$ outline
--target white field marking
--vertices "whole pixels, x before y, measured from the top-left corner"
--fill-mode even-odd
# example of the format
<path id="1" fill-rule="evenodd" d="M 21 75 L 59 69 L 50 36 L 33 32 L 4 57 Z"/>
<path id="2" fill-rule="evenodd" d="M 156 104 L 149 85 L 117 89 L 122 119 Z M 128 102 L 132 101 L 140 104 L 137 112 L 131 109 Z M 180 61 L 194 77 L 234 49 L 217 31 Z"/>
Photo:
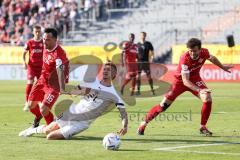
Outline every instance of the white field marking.
<path id="1" fill-rule="evenodd" d="M 211 144 L 204 144 L 190 145 L 179 146 L 171 147 L 157 148 L 153 149 L 156 150 L 165 151 L 178 149 L 185 148 L 191 148 L 198 147 L 213 146 L 221 145 L 232 144 L 230 143 L 213 143 Z"/>
<path id="2" fill-rule="evenodd" d="M 226 114 L 228 112 L 217 112 L 215 113 L 222 114 Z"/>
<path id="3" fill-rule="evenodd" d="M 211 154 L 222 155 L 226 155 L 239 156 L 240 154 L 240 153 L 234 153 L 220 152 L 210 152 L 200 151 L 196 151 L 182 150 L 166 150 L 164 151 L 175 152 L 191 153 L 206 154 Z"/>
<path id="4" fill-rule="evenodd" d="M 240 144 L 240 143 L 235 142 L 237 143 L 232 142 L 234 143 L 220 143 L 204 144 L 193 145 L 181 146 L 172 147 L 158 148 L 152 150 L 155 150 L 160 151 L 175 152 L 191 153 L 206 154 L 211 154 L 224 155 L 228 155 L 239 156 L 240 154 L 240 153 L 235 153 L 219 152 L 215 152 L 199 151 L 183 150 L 179 150 L 177 149 L 184 148 L 191 148 L 198 147 L 213 146 L 221 145 L 234 144 Z"/>

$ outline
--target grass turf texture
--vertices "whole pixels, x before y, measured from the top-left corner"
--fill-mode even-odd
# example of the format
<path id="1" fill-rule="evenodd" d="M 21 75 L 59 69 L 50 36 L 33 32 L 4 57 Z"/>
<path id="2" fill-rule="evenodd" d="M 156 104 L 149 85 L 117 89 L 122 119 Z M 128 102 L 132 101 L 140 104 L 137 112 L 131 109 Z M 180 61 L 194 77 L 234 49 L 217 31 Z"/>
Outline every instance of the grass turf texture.
<path id="1" fill-rule="evenodd" d="M 189 93 L 185 93 L 179 97 L 166 113 L 149 124 L 144 136 L 140 136 L 136 135 L 136 130 L 146 111 L 155 104 L 159 103 L 162 98 L 161 96 L 152 98 L 138 98 L 136 106 L 127 106 L 129 117 L 129 129 L 128 134 L 121 138 L 122 142 L 119 151 L 107 151 L 102 146 L 102 139 L 107 133 L 119 131 L 121 124 L 118 111 L 114 110 L 95 121 L 88 130 L 75 136 L 72 140 L 66 141 L 47 141 L 44 135 L 39 135 L 28 138 L 24 138 L 18 137 L 18 133 L 29 126 L 33 119 L 32 114 L 23 112 L 25 82 L 21 81 L 0 81 L 1 86 L 0 91 L 0 160 L 41 160 L 53 160 L 66 159 L 70 160 L 89 159 L 129 159 L 133 160 L 138 159 L 169 159 L 173 160 L 178 159 L 190 159 L 198 160 L 202 159 L 221 160 L 239 160 L 240 154 L 240 108 L 239 104 L 240 100 L 240 84 L 234 83 L 208 83 L 208 87 L 212 89 L 213 103 L 213 110 L 208 125 L 209 129 L 214 133 L 214 137 L 204 137 L 199 134 L 199 127 L 201 106 L 201 102 Z M 186 146 L 198 145 L 200 144 L 214 144 L 213 146 L 197 146 L 193 147 L 168 150 L 153 150 L 159 148 Z M 219 145 L 215 144 L 224 143 Z"/>

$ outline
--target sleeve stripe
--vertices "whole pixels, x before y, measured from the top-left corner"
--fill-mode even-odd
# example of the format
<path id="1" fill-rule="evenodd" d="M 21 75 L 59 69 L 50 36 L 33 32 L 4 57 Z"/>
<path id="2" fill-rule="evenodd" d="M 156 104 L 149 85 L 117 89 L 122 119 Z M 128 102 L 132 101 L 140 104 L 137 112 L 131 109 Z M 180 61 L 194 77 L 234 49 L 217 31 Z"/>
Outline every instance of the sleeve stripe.
<path id="1" fill-rule="evenodd" d="M 124 106 L 124 104 L 122 103 L 117 103 L 114 105 L 119 106 Z"/>
<path id="2" fill-rule="evenodd" d="M 190 71 L 189 70 L 185 71 L 187 70 L 182 70 L 181 73 L 182 74 L 190 73 Z"/>

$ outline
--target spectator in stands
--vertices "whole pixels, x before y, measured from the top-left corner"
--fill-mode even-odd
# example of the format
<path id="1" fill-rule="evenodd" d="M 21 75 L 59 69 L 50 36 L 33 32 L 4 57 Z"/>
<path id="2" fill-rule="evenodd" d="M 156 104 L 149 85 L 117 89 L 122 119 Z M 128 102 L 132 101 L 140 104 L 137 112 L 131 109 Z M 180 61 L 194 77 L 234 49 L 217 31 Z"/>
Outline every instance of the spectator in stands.
<path id="1" fill-rule="evenodd" d="M 30 33 L 25 25 L 30 27 L 37 24 L 40 24 L 44 27 L 49 25 L 49 22 L 51 26 L 55 25 L 62 32 L 64 27 L 68 32 L 69 24 L 70 17 L 73 21 L 77 14 L 77 3 L 73 0 L 69 1 L 59 0 L 17 0 L 13 1 L 9 0 L 2 0 L 0 4 L 0 27 L 1 43 L 10 43 L 14 45 L 18 44 L 21 45 L 23 40 L 24 42 L 26 37 L 29 37 Z M 7 31 L 6 28 L 11 28 Z M 46 18 L 48 21 L 46 24 Z M 28 30 L 26 33 L 25 30 L 26 29 Z M 75 6 L 76 7 L 70 7 Z"/>
<path id="2" fill-rule="evenodd" d="M 1 43 L 10 43 L 14 45 L 18 44 L 21 45 L 21 43 L 15 43 L 20 41 L 26 41 L 29 37 L 30 33 L 29 28 L 37 24 L 41 24 L 43 28 L 55 26 L 54 27 L 58 28 L 59 32 L 68 32 L 72 23 L 72 29 L 76 23 L 73 23 L 76 19 L 78 17 L 86 19 L 96 19 L 100 21 L 107 19 L 107 9 L 116 8 L 123 8 L 127 7 L 129 2 L 134 0 L 78 0 L 80 1 L 74 0 L 0 0 L 0 31 Z M 94 18 L 94 12 L 96 13 Z"/>
<path id="3" fill-rule="evenodd" d="M 0 35 L 0 42 L 3 43 L 9 43 L 10 41 L 9 35 L 8 34 L 6 30 L 4 30 Z"/>
<path id="4" fill-rule="evenodd" d="M 104 19 L 104 18 L 105 10 L 104 12 L 105 5 L 105 1 L 103 0 L 94 0 L 95 4 L 96 18 L 99 22 L 100 21 Z"/>

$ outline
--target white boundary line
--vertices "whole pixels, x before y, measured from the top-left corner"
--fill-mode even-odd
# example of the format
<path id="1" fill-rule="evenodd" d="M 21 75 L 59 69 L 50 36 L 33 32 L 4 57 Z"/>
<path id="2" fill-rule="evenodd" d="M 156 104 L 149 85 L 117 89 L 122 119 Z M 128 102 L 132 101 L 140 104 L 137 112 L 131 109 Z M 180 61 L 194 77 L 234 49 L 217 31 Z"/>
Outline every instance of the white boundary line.
<path id="1" fill-rule="evenodd" d="M 229 143 L 213 143 L 211 144 L 204 144 L 190 145 L 179 146 L 171 147 L 159 148 L 153 149 L 156 150 L 163 150 L 161 151 L 168 150 L 173 150 L 183 148 L 189 148 L 200 147 L 211 146 L 224 145 Z"/>
<path id="2" fill-rule="evenodd" d="M 177 152 L 193 153 L 204 154 L 211 154 L 224 155 L 228 155 L 239 156 L 240 154 L 240 153 L 235 153 L 219 152 L 213 152 L 201 151 L 183 150 L 179 150 L 177 149 L 186 148 L 194 148 L 198 147 L 213 146 L 223 145 L 234 144 L 240 144 L 240 143 L 213 143 L 209 144 L 202 144 L 190 145 L 178 146 L 172 147 L 156 148 L 152 150 L 160 151 Z"/>
<path id="3" fill-rule="evenodd" d="M 188 153 L 192 153 L 205 154 L 209 154 L 224 155 L 229 155 L 236 156 L 240 156 L 240 153 L 234 153 L 220 152 L 209 152 L 205 151 L 207 152 L 203 151 L 196 151 L 192 150 L 194 151 L 184 150 L 166 150 L 164 151 L 175 152 L 180 152 L 185 153 L 183 152 Z"/>

